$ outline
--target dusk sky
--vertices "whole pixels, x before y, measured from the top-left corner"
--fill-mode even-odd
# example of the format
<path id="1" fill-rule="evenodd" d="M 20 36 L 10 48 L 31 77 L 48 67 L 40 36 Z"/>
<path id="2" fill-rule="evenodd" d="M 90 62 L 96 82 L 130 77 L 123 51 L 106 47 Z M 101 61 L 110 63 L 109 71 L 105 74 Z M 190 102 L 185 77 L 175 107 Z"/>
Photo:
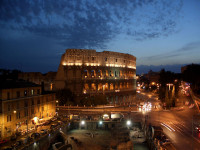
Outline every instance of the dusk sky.
<path id="1" fill-rule="evenodd" d="M 200 63 L 200 0 L 95 0 L 33 0 L 0 0 L 0 68 L 9 69 L 17 69 L 28 72 L 40 72 L 57 71 L 61 56 L 67 48 L 95 49 L 100 52 L 105 50 L 126 53 L 136 56 L 137 60 L 137 69 L 142 65 L 152 65 L 156 66 L 171 65 L 171 66 L 195 63 Z"/>

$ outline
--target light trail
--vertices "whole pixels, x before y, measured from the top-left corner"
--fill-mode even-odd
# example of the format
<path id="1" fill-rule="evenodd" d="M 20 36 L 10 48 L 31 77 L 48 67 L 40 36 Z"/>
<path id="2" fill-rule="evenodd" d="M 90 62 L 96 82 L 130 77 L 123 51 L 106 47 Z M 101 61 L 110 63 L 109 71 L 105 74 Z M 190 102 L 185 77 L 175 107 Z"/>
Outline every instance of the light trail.
<path id="1" fill-rule="evenodd" d="M 160 124 L 162 125 L 167 128 L 167 129 L 171 131 L 175 131 L 175 129 L 174 129 L 168 125 L 163 123 Z"/>

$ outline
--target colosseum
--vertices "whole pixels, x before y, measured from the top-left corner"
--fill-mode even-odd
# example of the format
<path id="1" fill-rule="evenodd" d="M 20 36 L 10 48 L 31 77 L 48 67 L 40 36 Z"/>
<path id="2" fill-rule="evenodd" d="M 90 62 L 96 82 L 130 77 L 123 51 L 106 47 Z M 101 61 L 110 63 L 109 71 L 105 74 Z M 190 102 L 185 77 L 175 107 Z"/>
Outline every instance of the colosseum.
<path id="1" fill-rule="evenodd" d="M 55 86 L 56 90 L 60 89 L 69 88 L 78 98 L 96 96 L 104 94 L 107 100 L 110 104 L 128 104 L 133 102 L 136 92 L 136 57 L 131 55 L 122 53 L 107 51 L 100 52 L 96 52 L 96 50 L 78 49 L 67 49 L 65 53 L 62 55 L 60 63 L 55 80 Z"/>

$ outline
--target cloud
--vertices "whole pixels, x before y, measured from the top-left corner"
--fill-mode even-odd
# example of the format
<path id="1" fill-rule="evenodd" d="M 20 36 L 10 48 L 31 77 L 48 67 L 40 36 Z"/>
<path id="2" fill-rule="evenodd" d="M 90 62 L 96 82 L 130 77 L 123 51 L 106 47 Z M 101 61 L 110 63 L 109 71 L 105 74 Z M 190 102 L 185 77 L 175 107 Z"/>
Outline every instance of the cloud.
<path id="1" fill-rule="evenodd" d="M 170 51 L 169 52 L 157 55 L 156 55 L 145 57 L 139 58 L 145 60 L 151 60 L 149 61 L 155 60 L 159 61 L 160 60 L 172 58 L 177 57 L 189 52 L 191 53 L 193 51 L 197 51 L 195 50 L 200 49 L 200 41 L 196 41 L 198 42 L 192 42 L 184 45 L 183 47 Z"/>
<path id="2" fill-rule="evenodd" d="M 113 39 L 116 35 L 125 33 L 133 38 L 133 40 L 144 40 L 153 38 L 157 38 L 161 36 L 166 36 L 174 32 L 176 27 L 176 21 L 180 14 L 182 6 L 182 0 L 177 1 L 171 0 L 166 1 L 154 0 L 134 0 L 136 1 L 129 0 L 125 1 L 115 0 L 104 0 L 93 2 L 95 1 L 85 0 L 77 1 L 69 0 L 65 1 L 61 0 L 53 1 L 55 0 L 44 0 L 38 1 L 32 0 L 16 0 L 16 1 L 0 0 L 0 24 L 1 30 L 9 29 L 21 31 L 22 32 L 27 31 L 35 35 L 56 39 L 58 43 L 68 47 L 85 48 L 97 48 L 104 49 L 109 41 Z"/>

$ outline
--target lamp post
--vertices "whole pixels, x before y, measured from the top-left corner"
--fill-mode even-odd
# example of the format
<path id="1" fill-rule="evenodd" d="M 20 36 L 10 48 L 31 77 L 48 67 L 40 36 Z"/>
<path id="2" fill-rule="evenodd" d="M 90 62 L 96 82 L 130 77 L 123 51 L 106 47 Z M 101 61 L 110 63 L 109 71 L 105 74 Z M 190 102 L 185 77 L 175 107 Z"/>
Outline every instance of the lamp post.
<path id="1" fill-rule="evenodd" d="M 167 83 L 169 84 L 166 84 L 169 88 L 170 91 L 170 87 L 174 85 L 171 83 Z"/>

